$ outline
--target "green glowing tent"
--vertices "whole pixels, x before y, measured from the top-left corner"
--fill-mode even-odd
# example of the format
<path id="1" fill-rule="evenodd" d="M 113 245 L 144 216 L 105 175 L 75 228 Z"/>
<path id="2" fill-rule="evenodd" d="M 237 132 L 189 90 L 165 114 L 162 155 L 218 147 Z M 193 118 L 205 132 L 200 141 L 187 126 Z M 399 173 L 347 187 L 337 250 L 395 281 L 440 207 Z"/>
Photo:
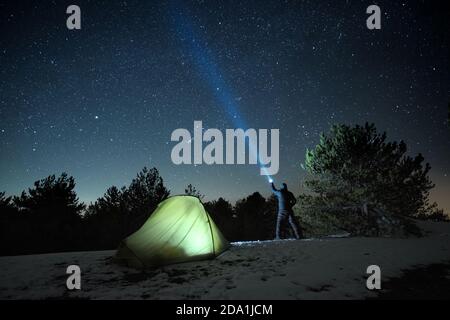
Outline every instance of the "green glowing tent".
<path id="1" fill-rule="evenodd" d="M 220 254 L 228 248 L 229 244 L 204 208 L 198 198 L 191 196 L 173 196 L 160 203 L 153 213 L 140 229 L 122 241 L 114 259 L 118 262 L 132 267 L 141 268 L 197 260 L 212 258 Z"/>

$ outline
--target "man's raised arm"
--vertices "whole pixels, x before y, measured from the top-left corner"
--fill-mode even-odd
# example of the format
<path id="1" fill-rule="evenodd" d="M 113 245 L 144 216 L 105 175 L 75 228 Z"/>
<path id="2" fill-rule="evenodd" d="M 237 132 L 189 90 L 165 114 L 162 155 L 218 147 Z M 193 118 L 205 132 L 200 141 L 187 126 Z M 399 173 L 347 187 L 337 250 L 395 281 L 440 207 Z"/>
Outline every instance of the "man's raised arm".
<path id="1" fill-rule="evenodd" d="M 277 192 L 280 191 L 276 189 L 274 184 L 272 181 L 271 186 L 273 192 Z"/>

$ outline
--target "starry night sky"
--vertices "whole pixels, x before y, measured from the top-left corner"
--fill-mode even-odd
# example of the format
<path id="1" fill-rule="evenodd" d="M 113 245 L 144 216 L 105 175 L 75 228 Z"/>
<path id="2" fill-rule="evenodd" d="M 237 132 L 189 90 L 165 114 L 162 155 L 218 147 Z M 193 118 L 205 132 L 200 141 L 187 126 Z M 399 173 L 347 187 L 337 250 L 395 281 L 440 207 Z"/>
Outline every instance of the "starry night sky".
<path id="1" fill-rule="evenodd" d="M 222 196 L 233 201 L 256 191 L 268 196 L 269 188 L 256 165 L 173 165 L 169 156 L 175 143 L 170 141 L 172 130 L 184 127 L 193 132 L 193 120 L 202 120 L 204 128 L 235 128 L 234 123 L 214 89 L 218 82 L 232 104 L 238 108 L 240 117 L 252 128 L 280 128 L 280 171 L 275 177 L 276 182 L 286 181 L 294 192 L 299 192 L 303 173 L 300 167 L 306 148 L 316 145 L 321 131 L 327 131 L 332 123 L 362 124 L 367 121 L 374 122 L 379 130 L 387 130 L 388 139 L 406 141 L 412 154 L 421 152 L 432 167 L 431 178 L 437 184 L 432 196 L 442 208 L 450 209 L 450 128 L 447 124 L 447 106 L 450 99 L 448 16 L 450 11 L 439 2 L 425 1 L 129 1 L 12 1 L 0 4 L 0 190 L 16 195 L 38 179 L 65 171 L 76 178 L 79 199 L 87 202 L 95 200 L 111 185 L 124 186 L 145 166 L 158 168 L 172 194 L 182 193 L 187 183 L 193 183 L 209 200 Z M 71 4 L 80 5 L 82 15 L 82 30 L 70 32 L 66 27 L 66 7 Z M 380 5 L 382 12 L 382 29 L 374 32 L 366 28 L 366 7 L 372 4 Z M 215 71 L 210 74 L 196 63 L 202 54 Z M 183 32 L 179 17 L 189 24 L 192 33 Z M 189 50 L 192 40 L 199 44 L 200 52 Z"/>

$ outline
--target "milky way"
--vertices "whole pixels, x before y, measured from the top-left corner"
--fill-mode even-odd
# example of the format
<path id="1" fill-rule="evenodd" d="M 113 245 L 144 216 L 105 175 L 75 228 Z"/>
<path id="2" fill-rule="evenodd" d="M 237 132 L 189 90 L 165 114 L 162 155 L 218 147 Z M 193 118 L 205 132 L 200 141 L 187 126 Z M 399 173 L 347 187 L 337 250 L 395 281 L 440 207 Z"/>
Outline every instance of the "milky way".
<path id="1" fill-rule="evenodd" d="M 0 189 L 14 195 L 33 184 L 35 180 L 65 171 L 76 178 L 78 193 L 82 201 L 91 201 L 102 195 L 109 185 L 126 185 L 142 167 L 157 167 L 173 194 L 181 193 L 190 182 L 210 199 L 222 196 L 233 201 L 254 191 L 269 194 L 267 182 L 259 176 L 259 170 L 252 165 L 194 166 L 172 164 L 170 154 L 174 143 L 170 141 L 171 132 L 179 127 L 191 129 L 195 120 L 201 120 L 206 128 L 234 128 L 236 123 L 208 80 L 208 74 L 196 65 L 195 51 L 186 49 L 187 37 L 183 38 L 173 21 L 174 13 L 189 17 L 193 32 L 202 42 L 202 49 L 218 70 L 216 82 L 227 89 L 227 99 L 239 108 L 239 115 L 252 128 L 280 128 L 280 170 L 274 179 L 287 182 L 295 192 L 299 191 L 304 173 L 300 167 L 306 150 L 317 144 L 320 132 L 327 131 L 332 123 L 356 123 L 373 122 L 393 140 L 405 139 L 411 154 L 422 153 L 432 167 L 431 177 L 437 186 L 432 196 L 441 207 L 450 208 L 450 130 L 447 124 L 447 109 L 450 93 L 449 65 L 448 9 L 427 1 L 376 1 L 382 12 L 382 30 L 368 30 L 366 25 L 368 1 L 316 1 L 203 1 L 170 3 L 165 1 L 72 1 L 81 7 L 82 29 L 69 31 L 66 27 L 66 8 L 70 3 L 63 1 L 20 2 L 1 6 L 0 69 Z"/>

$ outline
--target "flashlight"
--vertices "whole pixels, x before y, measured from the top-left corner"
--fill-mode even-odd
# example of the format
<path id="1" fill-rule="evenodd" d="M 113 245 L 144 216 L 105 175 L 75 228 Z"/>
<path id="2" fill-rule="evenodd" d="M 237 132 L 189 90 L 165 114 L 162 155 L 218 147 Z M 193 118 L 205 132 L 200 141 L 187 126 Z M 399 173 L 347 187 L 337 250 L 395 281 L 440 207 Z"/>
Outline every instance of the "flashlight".
<path id="1" fill-rule="evenodd" d="M 269 183 L 273 183 L 273 179 L 271 178 L 269 178 Z"/>

